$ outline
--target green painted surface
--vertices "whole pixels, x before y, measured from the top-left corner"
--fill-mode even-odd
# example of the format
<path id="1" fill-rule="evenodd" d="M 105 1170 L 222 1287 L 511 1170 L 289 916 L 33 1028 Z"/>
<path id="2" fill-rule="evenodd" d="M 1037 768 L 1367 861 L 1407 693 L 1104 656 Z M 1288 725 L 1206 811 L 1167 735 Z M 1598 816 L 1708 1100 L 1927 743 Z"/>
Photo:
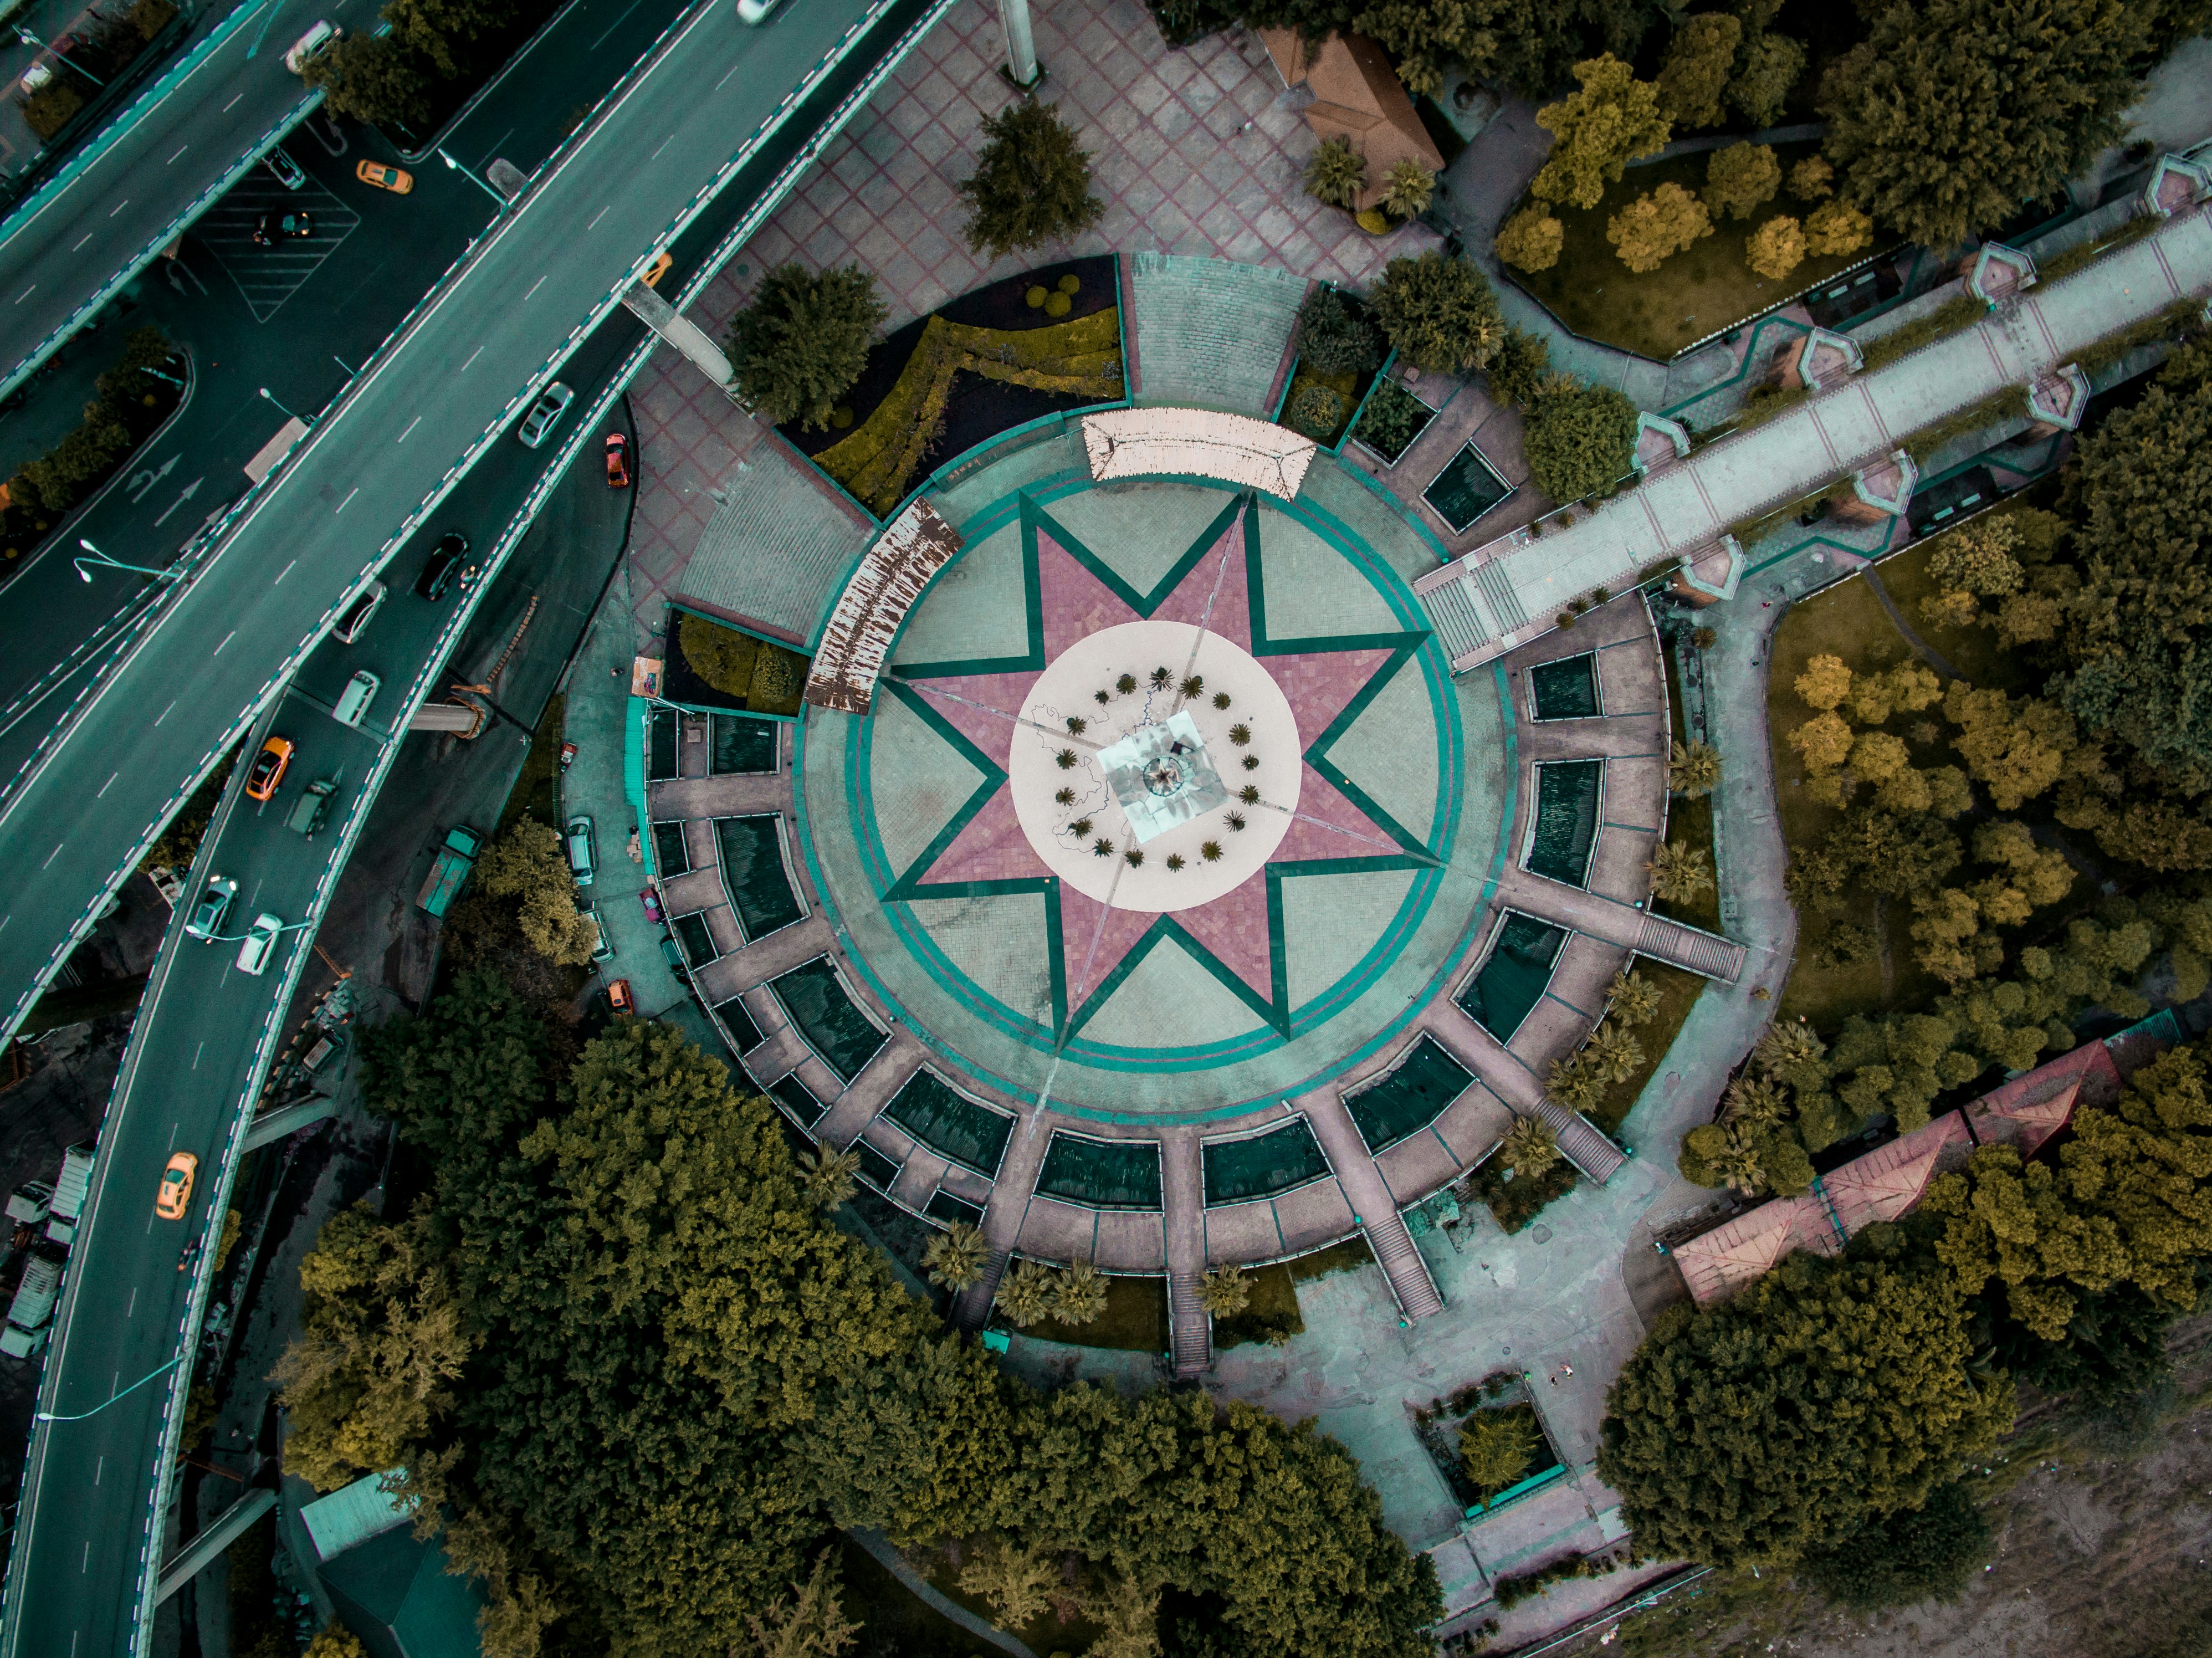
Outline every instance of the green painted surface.
<path id="1" fill-rule="evenodd" d="M 1525 866 L 1535 874 L 1578 888 L 1586 886 L 1589 861 L 1597 831 L 1604 763 L 1599 760 L 1547 762 L 1538 766 L 1534 824 Z"/>
<path id="2" fill-rule="evenodd" d="M 1152 1140 L 1102 1140 L 1055 1132 L 1049 1145 L 1036 1187 L 1040 1193 L 1091 1207 L 1160 1211 L 1163 1203 L 1160 1145 Z"/>
<path id="3" fill-rule="evenodd" d="M 1273 1195 L 1323 1176 L 1330 1171 L 1307 1120 L 1299 1115 L 1281 1127 L 1262 1134 L 1231 1141 L 1206 1143 L 1202 1148 L 1203 1184 L 1206 1206 L 1217 1206 Z"/>
<path id="4" fill-rule="evenodd" d="M 1431 1037 L 1423 1034 L 1397 1067 L 1380 1081 L 1345 1096 L 1344 1103 L 1370 1151 L 1376 1153 L 1431 1123 L 1473 1082 L 1473 1075 Z"/>
<path id="5" fill-rule="evenodd" d="M 1459 1005 L 1501 1042 L 1508 1042 L 1544 992 L 1559 954 L 1568 936 L 1567 930 L 1516 913 L 1507 915 L 1497 944 L 1483 967 L 1456 999 Z"/>
<path id="6" fill-rule="evenodd" d="M 1536 720 L 1551 720 L 1593 717 L 1601 714 L 1595 653 L 1588 653 L 1537 665 L 1528 671 Z"/>

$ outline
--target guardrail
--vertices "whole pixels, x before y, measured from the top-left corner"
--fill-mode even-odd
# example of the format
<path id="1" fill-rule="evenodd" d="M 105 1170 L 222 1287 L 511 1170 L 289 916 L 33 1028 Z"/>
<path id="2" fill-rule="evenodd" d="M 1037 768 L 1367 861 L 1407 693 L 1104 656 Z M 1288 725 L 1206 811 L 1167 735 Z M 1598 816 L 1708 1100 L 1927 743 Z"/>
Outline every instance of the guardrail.
<path id="1" fill-rule="evenodd" d="M 249 146 L 216 182 L 203 191 L 29 353 L 0 375 L 0 397 L 15 391 L 66 339 L 114 295 L 295 126 L 321 104 L 324 94 L 313 89 Z M 0 246 L 47 206 L 225 42 L 270 0 L 250 0 L 156 82 L 14 212 L 0 222 Z"/>

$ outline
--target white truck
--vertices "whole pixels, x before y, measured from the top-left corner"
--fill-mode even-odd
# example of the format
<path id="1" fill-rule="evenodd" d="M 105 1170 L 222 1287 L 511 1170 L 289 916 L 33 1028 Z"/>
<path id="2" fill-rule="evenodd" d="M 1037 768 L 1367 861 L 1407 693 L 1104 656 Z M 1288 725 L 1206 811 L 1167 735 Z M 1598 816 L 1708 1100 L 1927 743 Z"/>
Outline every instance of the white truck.
<path id="1" fill-rule="evenodd" d="M 18 1187 L 7 1200 L 4 1212 L 7 1220 L 19 1226 L 38 1226 L 48 1218 L 53 1192 L 52 1185 L 41 1181 L 27 1181 Z"/>
<path id="2" fill-rule="evenodd" d="M 86 1199 L 94 1164 L 94 1146 L 88 1143 L 68 1148 L 51 1199 L 46 1231 L 47 1238 L 65 1247 L 73 1241 L 76 1227 Z"/>
<path id="3" fill-rule="evenodd" d="M 0 1327 L 0 1354 L 19 1358 L 31 1358 L 41 1351 L 50 1335 L 52 1316 L 59 1292 L 62 1272 L 60 1262 L 35 1253 L 27 1260 L 23 1272 L 8 1312 L 4 1326 Z"/>

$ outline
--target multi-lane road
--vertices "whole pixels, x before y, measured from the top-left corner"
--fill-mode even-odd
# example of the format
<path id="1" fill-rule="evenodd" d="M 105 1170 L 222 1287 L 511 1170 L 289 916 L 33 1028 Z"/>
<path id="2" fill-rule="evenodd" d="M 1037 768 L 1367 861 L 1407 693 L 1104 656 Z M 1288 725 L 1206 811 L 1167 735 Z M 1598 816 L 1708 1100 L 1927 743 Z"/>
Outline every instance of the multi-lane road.
<path id="1" fill-rule="evenodd" d="M 0 866 L 33 877 L 0 890 L 0 1031 L 11 1029 L 159 826 L 291 672 L 331 619 L 483 451 L 505 434 L 580 337 L 616 305 L 635 274 L 704 207 L 717 185 L 798 106 L 795 90 L 825 76 L 867 23 L 894 9 L 888 0 L 817 0 L 779 9 L 768 27 L 747 29 L 726 5 L 702 6 L 539 174 L 536 182 L 349 386 L 198 566 L 197 574 L 0 809 Z"/>
<path id="2" fill-rule="evenodd" d="M 366 811 L 371 760 L 388 762 L 398 746 L 336 726 L 321 710 L 356 665 L 385 675 L 375 724 L 402 720 L 412 689 L 431 682 L 458 623 L 407 592 L 427 542 L 455 524 L 486 538 L 518 526 L 550 452 L 522 450 L 508 430 L 537 386 L 556 370 L 580 395 L 556 440 L 588 439 L 581 412 L 640 362 L 635 321 L 608 313 L 638 264 L 672 241 L 681 278 L 756 219 L 860 82 L 904 49 L 943 9 L 944 0 L 793 7 L 768 30 L 742 31 L 720 6 L 692 17 L 584 139 L 479 246 L 474 258 L 343 396 L 49 762 L 0 817 L 0 865 L 43 870 L 0 895 L 0 981 L 14 990 L 39 954 L 24 925 L 51 930 L 127 864 L 177 795 L 258 708 L 255 736 L 275 722 L 302 744 L 302 778 L 360 765 L 363 789 L 341 811 Z M 166 1498 L 167 1444 L 184 1389 L 179 1370 L 118 1399 L 118 1391 L 189 1350 L 207 1274 L 175 1270 L 185 1237 L 205 1235 L 235 1164 L 229 1154 L 268 1061 L 299 950 L 295 934 L 264 979 L 247 979 L 231 965 L 235 948 L 170 940 L 150 986 L 101 1136 L 92 1206 L 72 1260 L 41 1389 L 41 1409 L 64 1418 L 33 1431 L 9 1574 L 0 1655 L 142 1650 Z M 279 804 L 254 815 L 232 788 L 202 859 L 241 881 L 233 932 L 264 908 L 295 922 L 318 914 L 342 862 L 343 817 L 313 844 L 283 831 Z M 315 640 L 339 601 L 393 547 L 385 609 L 356 647 Z M 181 1226 L 147 1225 L 152 1186 L 173 1146 L 201 1153 L 203 1191 Z M 84 887 L 50 905 L 31 889 L 67 879 Z"/>
<path id="3" fill-rule="evenodd" d="M 316 8 L 276 0 L 247 0 L 190 48 L 185 58 L 162 71 L 47 182 L 0 221 L 0 396 L 13 389 L 320 100 L 283 65 L 283 53 L 320 14 L 347 27 L 374 24 L 378 0 L 320 0 Z"/>

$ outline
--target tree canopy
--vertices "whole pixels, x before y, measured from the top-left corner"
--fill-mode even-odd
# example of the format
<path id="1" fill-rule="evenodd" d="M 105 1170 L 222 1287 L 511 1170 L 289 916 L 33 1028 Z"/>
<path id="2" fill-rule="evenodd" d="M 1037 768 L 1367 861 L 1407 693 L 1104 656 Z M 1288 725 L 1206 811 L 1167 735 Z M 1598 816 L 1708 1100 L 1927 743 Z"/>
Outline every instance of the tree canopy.
<path id="1" fill-rule="evenodd" d="M 855 264 L 816 274 L 790 263 L 768 271 L 753 301 L 736 316 L 727 347 L 738 388 L 747 402 L 776 424 L 795 422 L 817 428 L 827 426 L 838 399 L 858 380 L 877 331 L 890 313 L 875 293 L 875 279 Z"/>
<path id="2" fill-rule="evenodd" d="M 1621 1494 L 1625 1515 L 1646 1552 L 1717 1564 L 1790 1561 L 1843 1542 L 1868 1520 L 1917 1508 L 2012 1424 L 2013 1388 L 2001 1377 L 1978 1384 L 1966 1367 L 1972 1351 L 1962 1303 L 1942 1272 L 1874 1260 L 1830 1260 L 1799 1254 L 1721 1306 L 1668 1312 L 1611 1388 L 1597 1459 L 1598 1474 Z"/>
<path id="3" fill-rule="evenodd" d="M 1638 428 L 1638 410 L 1626 396 L 1613 387 L 1577 385 L 1540 399 L 1528 422 L 1524 449 L 1536 487 L 1557 503 L 1571 503 L 1617 483 L 1631 468 Z"/>
<path id="4" fill-rule="evenodd" d="M 1408 361 L 1423 371 L 1459 374 L 1486 365 L 1504 340 L 1504 327 L 1495 295 L 1480 267 L 1433 249 L 1415 256 L 1392 258 L 1368 300 L 1389 340 Z"/>
<path id="5" fill-rule="evenodd" d="M 1103 212 L 1103 201 L 1090 193 L 1090 154 L 1081 148 L 1074 127 L 1059 115 L 1058 106 L 1024 98 L 981 124 L 985 143 L 974 173 L 959 186 L 971 212 L 964 232 L 971 247 L 993 258 L 1073 235 L 1096 224 Z"/>
<path id="6" fill-rule="evenodd" d="M 2154 7 L 2108 0 L 1892 0 L 1875 16 L 1871 36 L 1840 61 L 1824 80 L 1820 111 L 1828 118 L 1825 153 L 1844 173 L 1841 190 L 1855 205 L 1914 240 L 1947 250 L 2010 218 L 2021 203 L 2056 192 L 2124 134 L 2120 115 L 2139 95 L 2138 69 L 2148 52 Z"/>
<path id="7" fill-rule="evenodd" d="M 587 1044 L 572 1066 L 550 1062 L 532 1006 L 489 973 L 469 973 L 424 1014 L 368 1035 L 368 1092 L 430 1173 L 416 1212 L 394 1224 L 358 1212 L 333 1222 L 302 1270 L 313 1299 L 307 1339 L 286 1360 L 295 1461 L 324 1485 L 397 1464 L 428 1514 L 443 1513 L 454 1561 L 485 1579 L 503 1652 L 704 1655 L 761 1646 L 825 1527 L 878 1526 L 903 1542 L 991 1534 L 1010 1548 L 1081 1557 L 1092 1574 L 1206 1596 L 1239 1649 L 1421 1658 L 1439 1603 L 1432 1569 L 1389 1533 L 1352 1459 L 1334 1442 L 1245 1406 L 1158 1394 L 1132 1401 L 1090 1386 L 1035 1394 L 896 1285 L 882 1258 L 836 1227 L 802 1185 L 780 1120 L 672 1028 L 625 1020 Z M 1096 1301 L 1095 1282 L 1054 1274 L 1060 1303 Z M 1132 1652 L 1147 1632 L 1125 1606 Z"/>
<path id="8" fill-rule="evenodd" d="M 1608 184 L 1620 182 L 1627 161 L 1656 153 L 1667 143 L 1672 126 L 1662 106 L 1659 85 L 1634 80 L 1632 67 L 1608 54 L 1573 65 L 1578 89 L 1537 112 L 1538 124 L 1554 135 L 1554 144 L 1546 162 L 1530 185 L 1530 193 L 1539 201 L 1588 209 L 1597 206 Z"/>

